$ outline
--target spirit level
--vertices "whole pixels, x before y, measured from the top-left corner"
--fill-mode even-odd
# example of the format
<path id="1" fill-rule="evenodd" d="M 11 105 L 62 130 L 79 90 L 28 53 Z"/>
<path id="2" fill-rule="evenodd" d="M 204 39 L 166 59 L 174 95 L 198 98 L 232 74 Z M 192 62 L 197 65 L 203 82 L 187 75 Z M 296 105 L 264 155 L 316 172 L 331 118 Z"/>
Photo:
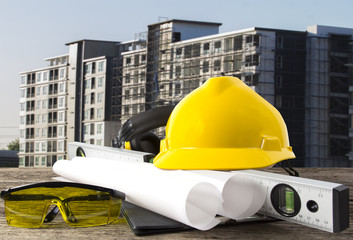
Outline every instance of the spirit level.
<path id="1" fill-rule="evenodd" d="M 110 147 L 100 146 L 84 143 L 77 142 L 73 142 L 68 144 L 68 158 L 71 159 L 77 156 L 81 156 L 97 158 L 102 158 L 116 160 L 130 161 L 141 162 L 149 162 L 149 160 L 155 156 L 153 154 L 144 152 L 129 150 L 122 149 Z"/>
<path id="2" fill-rule="evenodd" d="M 276 218 L 296 223 L 330 232 L 339 232 L 349 227 L 349 189 L 344 185 L 328 182 L 309 179 L 253 170 L 243 170 L 235 172 L 248 177 L 258 184 L 267 187 L 267 194 L 265 202 L 259 213 Z"/>
<path id="3" fill-rule="evenodd" d="M 304 178 L 253 170 L 233 171 L 234 174 L 240 174 L 263 186 L 267 188 L 266 195 L 266 201 L 258 213 L 268 216 L 296 223 L 330 232 L 339 232 L 349 227 L 349 188 L 340 184 Z M 89 144 L 75 142 L 69 143 L 68 150 L 69 159 L 78 156 L 82 156 L 129 161 L 142 162 L 149 162 L 153 155 L 148 153 L 93 145 Z"/>

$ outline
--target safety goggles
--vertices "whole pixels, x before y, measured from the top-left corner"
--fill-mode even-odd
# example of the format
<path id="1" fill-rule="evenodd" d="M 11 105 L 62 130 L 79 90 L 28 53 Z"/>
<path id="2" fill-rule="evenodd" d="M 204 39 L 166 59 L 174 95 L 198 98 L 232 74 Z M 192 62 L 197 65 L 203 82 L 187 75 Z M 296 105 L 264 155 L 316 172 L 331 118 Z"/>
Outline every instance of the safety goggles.
<path id="1" fill-rule="evenodd" d="M 125 197 L 125 194 L 114 190 L 90 185 L 68 182 L 43 182 L 11 188 L 1 192 L 1 197 L 5 203 L 5 214 L 8 225 L 12 226 L 30 228 L 36 228 L 41 227 L 43 223 L 51 222 L 60 211 L 64 220 L 69 226 L 76 227 L 85 227 L 103 225 L 111 223 L 119 218 L 120 210 L 122 201 Z M 56 205 L 50 212 L 49 209 L 52 205 Z"/>

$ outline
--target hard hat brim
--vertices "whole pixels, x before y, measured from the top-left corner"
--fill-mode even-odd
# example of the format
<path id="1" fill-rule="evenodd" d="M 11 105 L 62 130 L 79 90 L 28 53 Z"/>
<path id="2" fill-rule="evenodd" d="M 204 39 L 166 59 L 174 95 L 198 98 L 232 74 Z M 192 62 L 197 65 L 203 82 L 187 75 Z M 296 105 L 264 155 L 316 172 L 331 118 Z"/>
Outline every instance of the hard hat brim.
<path id="1" fill-rule="evenodd" d="M 281 151 L 265 151 L 260 149 L 224 148 L 210 148 L 206 149 L 188 148 L 183 148 L 179 149 L 169 149 L 168 151 L 160 152 L 155 158 L 153 164 L 157 167 L 163 169 L 197 170 L 231 170 L 254 169 L 266 168 L 275 164 L 283 160 L 295 158 L 295 155 L 291 149 L 292 148 L 282 148 Z"/>

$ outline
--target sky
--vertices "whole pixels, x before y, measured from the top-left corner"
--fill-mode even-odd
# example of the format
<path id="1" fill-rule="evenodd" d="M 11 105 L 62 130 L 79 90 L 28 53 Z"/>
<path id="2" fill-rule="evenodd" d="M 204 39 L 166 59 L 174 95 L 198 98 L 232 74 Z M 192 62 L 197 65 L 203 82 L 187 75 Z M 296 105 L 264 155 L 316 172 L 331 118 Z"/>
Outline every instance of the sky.
<path id="1" fill-rule="evenodd" d="M 179 19 L 222 23 L 220 33 L 238 30 L 253 27 L 258 27 L 305 31 L 307 26 L 316 25 L 323 25 L 353 28 L 353 0 L 215 0 L 113 0 L 0 0 L 0 143 L 0 149 L 19 136 L 19 73 L 48 66 L 48 64 L 44 59 L 68 53 L 68 48 L 65 44 L 76 40 L 89 39 L 119 41 L 133 40 L 135 33 L 147 31 L 147 25 L 155 23 L 162 19 Z"/>

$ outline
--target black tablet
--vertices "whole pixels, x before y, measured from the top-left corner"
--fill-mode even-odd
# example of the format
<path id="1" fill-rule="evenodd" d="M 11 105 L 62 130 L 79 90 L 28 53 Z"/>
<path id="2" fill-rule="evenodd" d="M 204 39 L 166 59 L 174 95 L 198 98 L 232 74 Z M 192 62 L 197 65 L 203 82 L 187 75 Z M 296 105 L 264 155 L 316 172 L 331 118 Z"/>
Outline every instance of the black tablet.
<path id="1" fill-rule="evenodd" d="M 122 211 L 125 218 L 135 235 L 139 236 L 153 234 L 166 233 L 170 233 L 183 230 L 192 229 L 192 228 L 179 222 L 166 217 L 146 209 L 135 205 L 125 201 L 123 201 L 122 206 Z"/>

